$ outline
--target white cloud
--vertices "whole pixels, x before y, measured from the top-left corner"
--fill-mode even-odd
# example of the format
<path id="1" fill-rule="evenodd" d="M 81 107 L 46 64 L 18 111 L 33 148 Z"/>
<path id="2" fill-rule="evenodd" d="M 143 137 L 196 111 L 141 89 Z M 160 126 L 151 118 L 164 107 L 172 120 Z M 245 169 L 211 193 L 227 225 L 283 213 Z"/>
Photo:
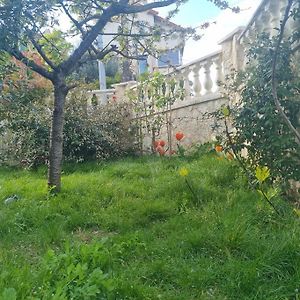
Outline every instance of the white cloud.
<path id="1" fill-rule="evenodd" d="M 241 9 L 241 13 L 235 14 L 228 10 L 222 11 L 219 16 L 212 20 L 212 22 L 216 21 L 216 24 L 211 25 L 210 27 L 203 31 L 204 35 L 199 41 L 189 40 L 186 44 L 183 59 L 184 64 L 209 54 L 221 48 L 218 44 L 219 41 L 231 32 L 237 27 L 246 25 L 250 20 L 258 6 L 261 2 L 261 0 L 242 0 L 237 3 Z"/>

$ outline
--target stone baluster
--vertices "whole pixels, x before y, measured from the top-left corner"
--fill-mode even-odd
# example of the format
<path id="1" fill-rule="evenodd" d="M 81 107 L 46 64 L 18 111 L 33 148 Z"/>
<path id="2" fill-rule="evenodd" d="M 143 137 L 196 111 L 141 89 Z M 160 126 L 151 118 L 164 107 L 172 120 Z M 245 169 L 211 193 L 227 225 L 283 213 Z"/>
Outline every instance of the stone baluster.
<path id="1" fill-rule="evenodd" d="M 277 34 L 278 32 L 279 31 L 275 29 L 280 27 L 280 23 L 281 9 L 281 5 L 280 1 L 270 1 L 268 7 L 269 10 L 271 15 L 270 21 L 271 25 L 271 36 L 273 36 Z"/>
<path id="2" fill-rule="evenodd" d="M 211 76 L 211 72 L 212 60 L 208 60 L 205 62 L 204 69 L 204 75 L 205 73 L 204 82 L 205 92 L 206 94 L 210 94 L 213 86 L 213 82 Z"/>
<path id="3" fill-rule="evenodd" d="M 201 96 L 201 92 L 202 88 L 200 80 L 200 71 L 201 67 L 202 67 L 200 63 L 196 63 L 196 64 L 193 69 L 193 73 L 194 79 L 193 85 L 195 96 L 195 97 L 199 97 Z"/>
<path id="4" fill-rule="evenodd" d="M 257 32 L 255 27 L 255 23 L 253 23 L 248 30 L 248 40 L 251 44 L 255 39 L 255 36 Z"/>
<path id="5" fill-rule="evenodd" d="M 187 68 L 184 68 L 183 73 L 182 71 L 184 86 L 185 94 L 185 98 L 187 99 L 191 97 L 191 89 L 189 77 L 190 72 L 190 68 L 189 67 L 185 67 Z"/>
<path id="6" fill-rule="evenodd" d="M 267 6 L 265 6 L 264 10 L 262 12 L 262 19 L 263 27 L 262 31 L 266 33 L 271 33 L 272 27 L 270 20 L 271 22 L 271 15 L 270 11 L 269 11 Z"/>
<path id="7" fill-rule="evenodd" d="M 262 14 L 259 14 L 254 22 L 254 25 L 257 33 L 260 34 L 263 30 L 264 25 L 263 22 L 262 18 Z"/>
<path id="8" fill-rule="evenodd" d="M 286 25 L 285 27 L 284 34 L 285 37 L 289 37 L 290 36 L 292 32 L 290 24 L 291 22 L 291 20 L 289 20 Z M 282 4 L 281 8 L 280 12 L 281 10 L 281 21 L 284 17 L 287 6 L 287 2 L 286 0 L 284 4 Z"/>
<path id="9" fill-rule="evenodd" d="M 143 98 L 141 99 L 142 101 L 143 102 L 148 105 L 149 104 L 150 104 L 149 94 L 147 85 L 146 87 L 142 92 L 141 91 L 142 95 Z"/>
<path id="10" fill-rule="evenodd" d="M 213 60 L 213 61 L 215 65 L 216 71 L 216 81 L 218 88 L 219 91 L 219 84 L 224 81 L 224 75 L 222 62 L 222 58 L 220 55 Z"/>
<path id="11" fill-rule="evenodd" d="M 245 50 L 246 53 L 249 49 L 250 47 L 250 44 L 249 31 L 246 31 L 241 41 L 242 44 Z"/>
<path id="12" fill-rule="evenodd" d="M 175 81 L 175 85 L 171 85 L 173 86 L 173 90 L 172 88 L 174 94 L 175 94 L 179 87 L 179 85 L 180 77 L 178 73 L 175 73 L 172 77 L 171 79 L 173 84 Z"/>
<path id="13" fill-rule="evenodd" d="M 287 23 L 286 26 L 287 36 L 293 35 L 296 30 L 299 30 L 300 26 L 300 20 L 298 17 L 295 21 L 293 18 L 290 18 Z M 292 5 L 292 9 L 300 9 L 300 3 L 295 1 L 293 7 Z"/>

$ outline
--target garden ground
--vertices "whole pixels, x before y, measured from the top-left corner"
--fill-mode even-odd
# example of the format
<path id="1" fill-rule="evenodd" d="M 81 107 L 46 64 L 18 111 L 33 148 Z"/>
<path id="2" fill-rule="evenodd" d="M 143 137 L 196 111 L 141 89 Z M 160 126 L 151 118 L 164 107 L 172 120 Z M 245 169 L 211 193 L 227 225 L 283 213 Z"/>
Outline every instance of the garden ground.
<path id="1" fill-rule="evenodd" d="M 220 159 L 210 154 L 192 158 L 155 158 L 129 159 L 98 164 L 67 165 L 64 170 L 62 192 L 54 197 L 46 189 L 46 170 L 42 168 L 35 172 L 7 169 L 0 169 L 0 299 L 183 299 L 297 299 L 300 286 L 300 220 L 293 212 L 292 206 L 277 198 L 276 206 L 280 205 L 283 216 L 277 216 L 268 205 L 261 200 L 257 192 L 249 190 L 245 179 L 234 162 Z M 179 171 L 182 166 L 189 170 L 188 180 L 198 195 L 197 199 L 192 195 Z M 20 200 L 4 205 L 4 199 L 16 194 Z"/>

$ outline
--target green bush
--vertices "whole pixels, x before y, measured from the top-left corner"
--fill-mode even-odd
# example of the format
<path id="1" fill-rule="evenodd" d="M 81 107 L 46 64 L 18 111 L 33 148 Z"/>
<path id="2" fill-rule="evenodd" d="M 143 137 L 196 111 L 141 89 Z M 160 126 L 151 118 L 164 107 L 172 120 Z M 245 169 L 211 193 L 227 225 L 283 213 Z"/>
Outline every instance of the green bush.
<path id="1" fill-rule="evenodd" d="M 97 107 L 87 108 L 87 100 L 84 96 L 84 92 L 76 90 L 68 97 L 65 114 L 64 143 L 64 157 L 65 161 L 85 161 L 99 159 L 106 159 L 126 155 L 133 152 L 133 138 L 130 129 L 130 113 L 129 106 L 125 103 L 115 103 Z M 0 164 L 20 165 L 31 167 L 47 163 L 51 120 L 51 108 L 46 103 L 45 99 L 50 97 L 46 90 L 29 88 L 26 84 L 22 85 L 18 84 L 18 86 L 11 85 L 0 97 L 0 138 L 1 142 L 0 147 Z"/>
<path id="2" fill-rule="evenodd" d="M 237 95 L 236 105 L 231 108 L 232 124 L 235 130 L 232 136 L 232 140 L 236 151 L 247 150 L 247 155 L 244 160 L 254 171 L 256 166 L 269 166 L 273 180 L 280 180 L 281 183 L 287 183 L 289 179 L 300 180 L 300 169 L 295 166 L 299 166 L 300 156 L 300 148 L 295 139 L 295 137 L 283 120 L 276 107 L 272 94 L 272 88 L 271 77 L 273 52 L 277 41 L 276 37 L 271 39 L 267 34 L 262 34 L 248 52 L 249 63 L 245 70 L 232 76 L 233 81 L 228 80 L 226 85 L 228 98 L 235 101 L 234 95 Z M 278 71 L 276 75 L 278 80 L 278 96 L 281 104 L 285 112 L 292 123 L 296 128 L 300 126 L 299 121 L 299 114 L 300 108 L 299 95 L 300 81 L 299 72 L 295 72 L 290 41 L 285 41 L 280 48 L 278 63 Z"/>
<path id="3" fill-rule="evenodd" d="M 129 105 L 123 102 L 117 103 L 110 103 L 104 106 L 95 106 L 87 108 L 87 100 L 81 93 L 73 92 L 70 97 L 66 108 L 65 119 L 64 144 L 64 152 L 65 160 L 72 161 L 83 161 L 99 159 L 106 159 L 126 155 L 134 151 L 134 139 L 131 133 L 130 110 Z"/>
<path id="4" fill-rule="evenodd" d="M 41 102 L 45 102 L 47 95 L 46 89 L 30 89 L 24 84 L 10 89 L 0 96 L 0 147 L 0 164 L 19 164 L 29 166 L 34 166 L 45 162 L 48 156 L 49 138 L 49 127 L 51 115 L 45 105 L 41 105 Z"/>

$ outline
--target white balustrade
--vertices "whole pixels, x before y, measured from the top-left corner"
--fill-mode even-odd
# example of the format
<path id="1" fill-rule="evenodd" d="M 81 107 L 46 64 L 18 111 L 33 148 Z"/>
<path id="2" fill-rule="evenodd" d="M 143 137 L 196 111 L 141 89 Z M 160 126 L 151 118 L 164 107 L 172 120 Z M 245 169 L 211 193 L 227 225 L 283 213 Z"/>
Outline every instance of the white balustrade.
<path id="1" fill-rule="evenodd" d="M 185 94 L 185 99 L 189 99 L 191 96 L 191 89 L 189 76 L 191 71 L 189 66 L 185 68 L 181 71 L 183 73 L 181 73 L 183 77 L 184 86 Z"/>
<path id="2" fill-rule="evenodd" d="M 100 105 L 104 105 L 108 103 L 109 98 L 113 96 L 115 92 L 115 89 L 107 89 L 105 90 L 96 90 L 88 91 L 87 94 L 87 105 L 89 106 Z"/>
<path id="3" fill-rule="evenodd" d="M 196 97 L 200 97 L 201 95 L 202 86 L 200 80 L 200 71 L 201 67 L 200 63 L 196 63 L 194 67 L 193 68 L 193 73 L 194 79 L 193 86 L 194 92 Z"/>
<path id="4" fill-rule="evenodd" d="M 271 35 L 273 36 L 277 34 L 278 32 L 279 31 L 275 28 L 278 28 L 280 24 L 281 12 L 281 2 L 279 1 L 270 1 L 268 6 L 271 14 L 271 18 L 270 22 L 272 27 Z"/>
<path id="5" fill-rule="evenodd" d="M 261 11 L 262 15 L 263 27 L 263 32 L 270 34 L 271 34 L 272 30 L 272 26 L 271 22 L 272 18 L 271 12 L 269 10 L 267 6 L 265 6 L 265 9 Z"/>
<path id="6" fill-rule="evenodd" d="M 252 18 L 240 36 L 239 41 L 243 48 L 247 51 L 249 47 L 253 41 L 253 35 L 263 33 L 263 32 L 267 33 L 271 36 L 278 34 L 278 29 L 284 16 L 285 12 L 288 2 L 287 0 L 263 0 Z M 300 20 L 294 21 L 291 17 L 287 23 L 285 30 L 285 36 L 290 36 L 294 31 L 300 27 Z M 300 2 L 295 0 L 293 5 L 293 9 L 294 8 L 300 5 Z"/>
<path id="7" fill-rule="evenodd" d="M 220 43 L 222 50 L 218 51 L 189 63 L 178 68 L 174 71 L 166 74 L 167 78 L 174 78 L 176 82 L 175 91 L 180 88 L 184 87 L 184 100 L 175 102 L 172 106 L 164 109 L 179 110 L 188 107 L 187 114 L 188 119 L 190 111 L 194 109 L 194 106 L 199 105 L 204 112 L 208 107 L 210 111 L 217 109 L 227 100 L 222 97 L 221 87 L 219 83 L 224 81 L 225 75 L 230 74 L 233 68 L 242 69 L 246 66 L 246 52 L 259 34 L 264 32 L 269 34 L 274 37 L 279 31 L 275 28 L 279 28 L 287 6 L 288 0 L 262 0 L 257 10 L 245 29 L 240 27 L 223 39 Z M 295 22 L 291 18 L 287 24 L 285 35 L 288 36 L 296 30 L 300 28 L 300 21 Z M 142 100 L 147 106 L 147 99 L 149 102 L 148 92 L 145 88 Z M 157 109 L 149 104 L 153 109 L 153 113 L 161 113 L 162 109 Z M 166 83 L 166 93 L 170 93 L 170 86 Z M 299 60 L 300 50 L 295 56 L 295 61 Z M 300 0 L 294 0 L 295 7 L 300 4 Z"/>
<path id="8" fill-rule="evenodd" d="M 213 86 L 213 82 L 211 76 L 211 70 L 212 62 L 211 60 L 207 60 L 204 65 L 204 75 L 205 73 L 204 82 L 204 86 L 207 94 L 211 94 L 212 90 L 211 92 Z"/>
<path id="9" fill-rule="evenodd" d="M 213 60 L 214 64 L 215 64 L 216 72 L 216 81 L 217 85 L 224 80 L 224 73 L 222 63 L 222 58 L 223 57 L 219 56 Z"/>
<path id="10" fill-rule="evenodd" d="M 174 78 L 176 82 L 175 90 L 183 87 L 185 91 L 184 93 L 185 97 L 184 101 L 191 103 L 205 101 L 211 99 L 216 99 L 220 98 L 220 93 L 219 82 L 224 81 L 224 75 L 231 72 L 232 65 L 237 68 L 243 68 L 243 54 L 255 40 L 257 35 L 263 32 L 269 33 L 272 36 L 278 33 L 278 28 L 283 17 L 287 4 L 287 0 L 263 0 L 249 23 L 240 35 L 236 32 L 231 36 L 232 40 L 225 39 L 221 50 L 182 66 L 173 71 L 165 75 L 170 78 Z M 287 30 L 292 31 L 300 26 L 299 21 L 295 22 L 289 19 Z M 144 102 L 147 98 L 147 91 L 144 91 Z M 168 85 L 166 85 L 166 93 L 170 92 Z M 298 1 L 295 0 L 296 5 L 300 5 Z"/>
<path id="11" fill-rule="evenodd" d="M 182 82 L 185 90 L 185 100 L 194 100 L 200 101 L 205 100 L 207 96 L 213 97 L 214 93 L 219 97 L 218 93 L 219 89 L 218 83 L 224 79 L 222 53 L 223 52 L 219 51 L 212 54 L 202 58 L 183 66 L 179 68 L 180 76 L 177 80 Z"/>

